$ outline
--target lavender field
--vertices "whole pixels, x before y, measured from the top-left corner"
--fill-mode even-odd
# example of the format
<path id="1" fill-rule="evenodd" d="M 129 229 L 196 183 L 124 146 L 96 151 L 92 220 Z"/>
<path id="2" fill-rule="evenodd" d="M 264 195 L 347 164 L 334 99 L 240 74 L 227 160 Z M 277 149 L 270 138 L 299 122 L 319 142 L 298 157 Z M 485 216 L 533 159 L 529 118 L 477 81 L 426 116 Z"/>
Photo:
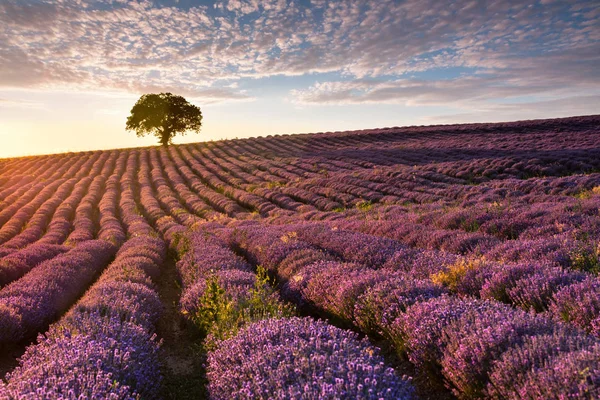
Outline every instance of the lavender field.
<path id="1" fill-rule="evenodd" d="M 0 399 L 149 399 L 172 398 L 260 399 L 599 399 L 600 393 L 600 116 L 504 123 L 427 126 L 263 137 L 157 147 L 0 159 L 0 372 Z"/>

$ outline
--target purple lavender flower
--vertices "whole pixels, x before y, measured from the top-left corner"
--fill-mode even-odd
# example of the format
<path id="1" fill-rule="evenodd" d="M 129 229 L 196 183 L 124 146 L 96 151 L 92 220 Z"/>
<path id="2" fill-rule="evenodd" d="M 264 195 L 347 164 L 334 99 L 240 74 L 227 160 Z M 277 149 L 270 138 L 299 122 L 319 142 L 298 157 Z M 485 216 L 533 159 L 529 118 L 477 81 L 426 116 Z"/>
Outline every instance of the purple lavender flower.
<path id="1" fill-rule="evenodd" d="M 154 398 L 160 386 L 160 376 L 158 370 L 158 341 L 138 325 L 122 322 L 117 318 L 108 319 L 97 314 L 79 314 L 53 328 L 47 337 L 40 336 L 37 345 L 29 347 L 21 359 L 20 365 L 11 373 L 7 375 L 7 388 L 17 399 L 33 395 L 40 388 L 56 397 L 65 396 L 86 396 L 92 393 L 102 397 L 111 395 L 124 396 L 119 398 L 135 397 L 137 393 Z M 114 385 L 104 384 L 108 376 Z"/>
<path id="2" fill-rule="evenodd" d="M 318 262 L 333 261 L 337 261 L 336 257 L 324 251 L 312 248 L 303 248 L 299 249 L 294 249 L 287 253 L 286 257 L 282 259 L 280 263 L 276 267 L 276 272 L 279 278 L 285 281 L 291 279 L 291 277 L 298 273 L 308 265 Z"/>
<path id="3" fill-rule="evenodd" d="M 132 321 L 150 331 L 157 322 L 163 307 L 161 302 L 156 292 L 140 283 L 126 282 L 112 282 L 104 281 L 92 287 L 81 301 L 77 303 L 73 311 L 74 313 L 97 312 L 101 315 L 115 316 L 124 321 Z"/>
<path id="4" fill-rule="evenodd" d="M 336 328 L 323 322 L 307 318 L 264 320 L 250 325 L 233 338 L 222 342 L 217 349 L 209 353 L 207 373 L 210 396 L 215 399 L 244 398 L 272 398 L 277 399 L 307 397 L 314 398 L 408 399 L 414 397 L 413 389 L 407 379 L 398 377 L 393 369 L 386 367 L 378 351 L 365 340 L 359 340 L 356 334 Z"/>
<path id="5" fill-rule="evenodd" d="M 578 272 L 566 271 L 559 267 L 554 268 L 549 268 L 541 269 L 530 275 L 522 278 L 515 282 L 515 286 L 507 291 L 512 303 L 526 310 L 532 309 L 538 312 L 547 310 L 552 295 L 558 291 L 563 287 L 573 283 L 580 282 L 586 278 L 585 274 Z"/>
<path id="6" fill-rule="evenodd" d="M 411 362 L 418 366 L 434 366 L 438 364 L 444 351 L 442 339 L 442 332 L 444 328 L 459 318 L 462 314 L 477 309 L 486 310 L 496 308 L 497 304 L 475 300 L 464 300 L 449 296 L 442 296 L 421 303 L 417 303 L 407 309 L 406 313 L 401 315 L 389 325 L 390 335 L 397 348 L 406 351 Z"/>
<path id="7" fill-rule="evenodd" d="M 52 258 L 67 251 L 68 247 L 57 245 L 41 243 L 35 243 L 25 248 L 17 251 L 7 256 L 0 260 L 0 287 L 9 283 L 19 278 L 28 272 L 42 262 Z"/>
<path id="8" fill-rule="evenodd" d="M 506 303 L 510 303 L 511 299 L 509 293 L 516 285 L 518 281 L 524 277 L 530 276 L 534 274 L 538 271 L 551 267 L 548 265 L 541 265 L 537 263 L 528 263 L 526 264 L 516 264 L 502 265 L 492 270 L 492 274 L 483 285 L 480 292 L 481 297 L 485 299 L 494 299 Z"/>
<path id="9" fill-rule="evenodd" d="M 190 317 L 194 315 L 202 305 L 198 303 L 206 291 L 207 281 L 211 275 L 216 277 L 219 284 L 233 301 L 239 301 L 244 298 L 248 298 L 256 280 L 256 275 L 247 271 L 233 270 L 217 270 L 214 274 L 210 274 L 204 278 L 200 276 L 192 285 L 185 289 L 181 296 L 180 304 L 180 308 L 184 316 Z"/>
<path id="10" fill-rule="evenodd" d="M 572 284 L 564 287 L 553 296 L 549 309 L 550 313 L 589 332 L 594 332 L 593 321 L 600 319 L 600 280 L 596 277 L 591 276 L 582 282 Z"/>
<path id="11" fill-rule="evenodd" d="M 410 306 L 440 296 L 445 293 L 445 289 L 428 281 L 411 279 L 405 276 L 390 273 L 385 279 L 367 288 L 357 298 L 354 307 L 354 322 L 364 333 L 388 336 L 388 325 L 404 312 Z"/>
<path id="12" fill-rule="evenodd" d="M 595 399 L 600 398 L 600 355 L 600 343 L 591 348 L 565 353 L 560 355 L 538 369 L 528 372 L 525 383 L 519 387 L 518 393 L 519 399 L 531 400 L 543 398 L 548 399 Z"/>
<path id="13" fill-rule="evenodd" d="M 12 342 L 21 340 L 28 336 L 33 335 L 53 320 L 59 314 L 67 309 L 82 293 L 98 272 L 102 270 L 114 255 L 116 248 L 107 242 L 99 240 L 82 243 L 70 251 L 41 264 L 23 278 L 3 288 L 0 294 L 0 342 Z"/>
<path id="14" fill-rule="evenodd" d="M 520 391 L 528 379 L 534 379 L 535 371 L 540 371 L 554 359 L 569 353 L 591 348 L 598 342 L 589 337 L 565 328 L 559 328 L 551 334 L 525 337 L 522 344 L 509 349 L 501 355 L 493 365 L 489 373 L 489 383 L 486 390 L 487 396 L 493 399 L 504 399 L 517 400 L 522 398 Z"/>
<path id="15" fill-rule="evenodd" d="M 510 348 L 519 345 L 528 336 L 552 333 L 554 329 L 559 328 L 553 321 L 540 317 L 536 317 L 501 304 L 488 303 L 484 308 L 474 308 L 464 313 L 455 321 L 443 328 L 441 346 L 443 350 L 443 355 L 440 361 L 443 375 L 450 383 L 454 389 L 455 394 L 465 397 L 472 398 L 481 397 L 492 363 Z"/>
<path id="16" fill-rule="evenodd" d="M 302 290 L 302 297 L 316 307 L 346 320 L 353 320 L 353 316 L 354 304 L 357 296 L 367 288 L 387 279 L 387 274 L 368 269 L 363 266 L 356 264 L 333 262 L 313 264 L 311 273 L 306 278 L 306 285 Z"/>

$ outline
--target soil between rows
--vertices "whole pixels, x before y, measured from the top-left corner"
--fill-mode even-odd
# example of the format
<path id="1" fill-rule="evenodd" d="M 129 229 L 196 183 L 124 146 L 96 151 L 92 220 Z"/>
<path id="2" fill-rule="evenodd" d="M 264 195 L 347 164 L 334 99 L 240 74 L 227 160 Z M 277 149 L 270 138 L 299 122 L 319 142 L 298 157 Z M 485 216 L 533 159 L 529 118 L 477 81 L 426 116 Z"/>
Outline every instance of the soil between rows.
<path id="1" fill-rule="evenodd" d="M 158 323 L 157 334 L 163 340 L 162 349 L 163 373 L 164 379 L 161 397 L 165 399 L 208 399 L 204 366 L 204 356 L 200 348 L 201 338 L 185 322 L 178 309 L 178 305 L 181 293 L 181 288 L 179 284 L 174 258 L 169 255 L 157 280 L 157 289 L 161 300 L 165 308 Z"/>

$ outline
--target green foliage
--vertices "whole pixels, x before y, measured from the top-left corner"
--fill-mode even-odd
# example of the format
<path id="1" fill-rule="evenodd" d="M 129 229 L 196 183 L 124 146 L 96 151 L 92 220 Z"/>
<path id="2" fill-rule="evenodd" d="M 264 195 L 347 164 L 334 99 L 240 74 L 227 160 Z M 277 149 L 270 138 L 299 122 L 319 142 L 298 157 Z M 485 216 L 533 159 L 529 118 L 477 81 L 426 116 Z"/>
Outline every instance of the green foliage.
<path id="1" fill-rule="evenodd" d="M 570 256 L 570 260 L 572 268 L 596 274 L 600 272 L 600 243 L 597 243 L 596 246 L 589 244 L 586 246 L 581 245 L 578 249 L 571 251 Z"/>
<path id="2" fill-rule="evenodd" d="M 172 137 L 179 133 L 183 135 L 188 130 L 199 132 L 201 127 L 202 117 L 202 113 L 198 107 L 189 103 L 181 96 L 174 95 L 170 93 L 161 93 L 159 94 L 146 94 L 141 96 L 131 110 L 131 115 L 127 118 L 126 129 L 135 131 L 138 137 L 152 134 L 158 138 L 160 143 L 165 147 L 172 143 Z"/>
<path id="3" fill-rule="evenodd" d="M 286 186 L 286 183 L 278 181 L 271 181 L 267 183 L 267 188 L 272 189 L 278 187 L 282 187 Z"/>
<path id="4" fill-rule="evenodd" d="M 187 210 L 186 210 L 182 208 L 172 208 L 171 210 L 171 214 L 175 216 L 177 216 L 182 215 L 187 213 Z"/>
<path id="5" fill-rule="evenodd" d="M 356 204 L 356 208 L 361 211 L 366 212 L 370 211 L 373 207 L 373 205 L 372 201 L 362 200 Z"/>
<path id="6" fill-rule="evenodd" d="M 188 237 L 183 234 L 179 233 L 175 233 L 172 242 L 172 247 L 176 249 L 177 259 L 181 259 L 185 254 L 191 250 L 192 246 L 191 242 Z"/>
<path id="7" fill-rule="evenodd" d="M 226 293 L 224 288 L 220 285 L 217 276 L 212 276 L 207 280 L 206 289 L 198 301 L 198 309 L 192 319 L 195 325 L 203 335 L 207 335 L 225 322 L 230 320 L 233 314 L 234 302 Z"/>
<path id="8" fill-rule="evenodd" d="M 475 219 L 464 219 L 460 224 L 463 230 L 467 232 L 476 232 L 479 230 L 480 226 L 479 222 Z"/>
<path id="9" fill-rule="evenodd" d="M 596 186 L 591 189 L 587 190 L 584 189 L 579 192 L 574 194 L 573 197 L 574 197 L 581 200 L 586 200 L 591 198 L 595 195 L 599 195 L 600 193 L 600 186 Z"/>
<path id="10" fill-rule="evenodd" d="M 430 276 L 431 282 L 442 285 L 446 287 L 452 292 L 456 292 L 463 280 L 470 271 L 480 269 L 485 263 L 483 259 L 475 258 L 469 259 L 460 259 L 455 263 L 448 266 L 443 270 Z"/>
<path id="11" fill-rule="evenodd" d="M 216 276 L 210 277 L 207 281 L 207 285 L 203 294 L 198 300 L 198 311 L 192 316 L 192 320 L 202 335 L 206 337 L 204 347 L 208 350 L 214 348 L 218 342 L 235 336 L 240 329 L 246 325 L 264 319 L 289 317 L 297 314 L 294 307 L 281 301 L 272 288 L 270 279 L 265 269 L 259 266 L 257 270 L 256 280 L 252 289 L 250 289 L 247 295 L 239 298 L 232 297 L 223 287 Z"/>

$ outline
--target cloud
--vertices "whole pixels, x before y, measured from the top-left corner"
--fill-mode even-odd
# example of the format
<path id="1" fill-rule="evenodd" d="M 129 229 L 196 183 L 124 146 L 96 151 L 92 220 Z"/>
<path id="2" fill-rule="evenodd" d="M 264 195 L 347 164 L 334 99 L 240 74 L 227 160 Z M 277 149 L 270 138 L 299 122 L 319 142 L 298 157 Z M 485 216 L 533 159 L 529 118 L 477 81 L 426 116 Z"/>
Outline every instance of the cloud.
<path id="1" fill-rule="evenodd" d="M 489 104 L 487 108 L 474 112 L 468 111 L 455 114 L 438 115 L 421 118 L 420 123 L 427 124 L 478 122 L 493 122 L 515 120 L 538 119 L 548 118 L 549 116 L 556 117 L 565 117 L 579 115 L 589 115 L 596 114 L 600 108 L 600 96 L 595 95 L 593 96 L 574 96 L 566 98 L 543 101 L 537 101 L 526 103 L 505 103 Z"/>
<path id="2" fill-rule="evenodd" d="M 36 109 L 40 109 L 45 107 L 41 102 L 27 101 L 29 100 L 12 99 L 0 98 L 0 108 L 13 108 Z"/>
<path id="3" fill-rule="evenodd" d="M 146 93 L 154 93 L 169 92 L 178 94 L 190 99 L 194 99 L 206 104 L 218 103 L 225 101 L 251 101 L 255 99 L 243 91 L 237 90 L 236 86 L 230 87 L 221 87 L 197 88 L 184 86 L 174 83 L 173 84 L 160 82 L 152 83 L 134 83 L 124 81 L 120 82 L 110 82 L 115 89 L 140 95 Z"/>
<path id="4" fill-rule="evenodd" d="M 400 104 L 408 106 L 449 106 L 476 109 L 483 106 L 483 102 L 527 96 L 541 96 L 552 97 L 563 96 L 574 89 L 568 79 L 558 80 L 551 80 L 541 72 L 539 78 L 530 81 L 528 77 L 513 76 L 509 74 L 477 76 L 465 76 L 453 79 L 435 80 L 409 79 L 386 80 L 366 79 L 317 83 L 306 89 L 295 89 L 291 91 L 292 101 L 299 104 L 310 105 L 332 104 L 336 105 L 351 104 L 370 104 L 377 103 Z M 576 85 L 581 94 L 593 89 L 600 90 L 600 82 L 591 87 L 590 83 L 583 81 Z M 552 75 L 554 71 L 547 73 Z"/>
<path id="5" fill-rule="evenodd" d="M 162 6 L 150 1 L 100 0 L 57 1 L 35 0 L 8 0 L 0 3 L 0 86 L 23 87 L 69 86 L 86 89 L 97 88 L 135 91 L 139 88 L 164 86 L 202 95 L 215 101 L 247 100 L 251 97 L 239 88 L 218 89 L 223 81 L 279 75 L 294 76 L 306 74 L 334 73 L 356 81 L 356 85 L 330 83 L 295 91 L 298 101 L 311 103 L 360 102 L 414 102 L 418 104 L 434 103 L 440 99 L 457 100 L 462 89 L 467 100 L 486 97 L 484 90 L 492 90 L 495 94 L 542 93 L 549 89 L 562 90 L 582 84 L 588 88 L 597 86 L 600 48 L 600 14 L 594 0 L 563 2 L 480 1 L 464 0 L 449 3 L 432 0 L 358 0 L 350 2 L 311 0 L 310 5 L 292 0 L 226 0 L 215 3 L 214 7 L 198 6 L 192 7 Z M 479 73 L 470 80 L 431 83 L 409 78 L 410 74 L 450 67 L 464 67 Z M 482 73 L 495 79 L 482 79 Z"/>
<path id="6" fill-rule="evenodd" d="M 59 60 L 53 61 L 52 60 L 44 61 L 31 56 L 19 48 L 0 48 L 0 86 L 17 87 L 26 87 L 49 83 L 74 82 L 85 80 L 89 74 L 85 71 L 74 69 Z"/>
<path id="7" fill-rule="evenodd" d="M 40 26 L 49 26 L 55 23 L 61 13 L 58 5 L 54 3 L 24 2 L 19 3 L 7 1 L 0 4 L 0 13 L 5 22 L 9 22 L 13 26 L 18 26 L 27 29 L 39 29 Z"/>

